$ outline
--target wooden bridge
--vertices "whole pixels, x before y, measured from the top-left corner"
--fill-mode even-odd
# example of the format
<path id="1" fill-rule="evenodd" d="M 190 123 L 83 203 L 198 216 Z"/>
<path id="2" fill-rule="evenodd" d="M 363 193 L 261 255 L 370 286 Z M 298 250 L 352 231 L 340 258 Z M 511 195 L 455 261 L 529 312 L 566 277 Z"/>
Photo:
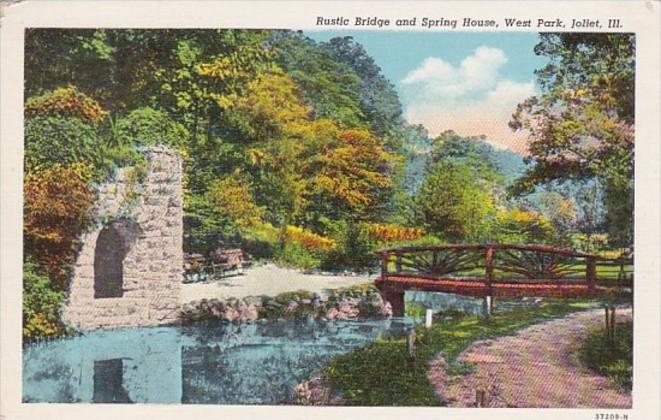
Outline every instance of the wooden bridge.
<path id="1" fill-rule="evenodd" d="M 394 316 L 404 316 L 404 291 L 411 290 L 454 293 L 487 298 L 489 305 L 493 298 L 548 297 L 592 297 L 602 292 L 606 288 L 596 285 L 597 275 L 596 267 L 599 256 L 571 251 L 567 249 L 538 245 L 470 244 L 464 245 L 421 246 L 387 249 L 379 251 L 382 260 L 380 277 L 375 283 L 384 297 L 391 304 Z"/>

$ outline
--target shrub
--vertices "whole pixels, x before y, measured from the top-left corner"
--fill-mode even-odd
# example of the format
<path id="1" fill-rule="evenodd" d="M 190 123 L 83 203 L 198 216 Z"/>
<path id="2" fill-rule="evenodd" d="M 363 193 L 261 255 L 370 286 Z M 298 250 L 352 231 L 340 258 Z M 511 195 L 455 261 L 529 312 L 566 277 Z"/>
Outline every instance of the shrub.
<path id="1" fill-rule="evenodd" d="M 53 116 L 40 116 L 26 119 L 25 124 L 25 166 L 26 172 L 36 171 L 46 169 L 57 164 L 68 165 L 83 162 L 94 167 L 99 173 L 103 172 L 104 166 L 101 141 L 94 126 L 80 119 L 67 117 Z"/>
<path id="2" fill-rule="evenodd" d="M 389 242 L 410 241 L 422 238 L 425 234 L 424 229 L 409 227 L 404 227 L 392 224 L 378 223 L 365 223 L 365 227 L 370 238 L 375 241 L 388 243 Z"/>
<path id="3" fill-rule="evenodd" d="M 443 161 L 432 166 L 429 170 L 412 203 L 419 223 L 429 232 L 439 236 L 448 241 L 455 242 L 480 240 L 489 236 L 492 222 L 496 212 L 494 197 L 490 191 L 486 189 L 479 178 L 475 176 L 472 167 L 467 164 L 456 162 Z"/>
<path id="4" fill-rule="evenodd" d="M 514 208 L 507 211 L 499 213 L 497 217 L 496 226 L 495 240 L 499 242 L 508 243 L 529 243 L 533 242 L 544 243 L 553 243 L 555 240 L 554 230 L 550 222 L 543 215 L 530 211 Z"/>
<path id="5" fill-rule="evenodd" d="M 186 142 L 189 136 L 188 130 L 182 125 L 174 121 L 164 112 L 148 107 L 144 107 L 131 111 L 128 115 L 118 118 L 114 126 L 114 142 L 118 145 L 128 145 L 145 146 L 164 145 L 184 153 Z"/>
<path id="6" fill-rule="evenodd" d="M 319 267 L 322 260 L 310 250 L 300 244 L 292 242 L 286 242 L 283 248 L 276 250 L 275 259 L 278 263 L 286 266 L 290 266 L 306 270 Z"/>
<path id="7" fill-rule="evenodd" d="M 324 250 L 336 248 L 336 243 L 332 240 L 295 226 L 287 226 L 285 234 L 285 240 L 291 242 L 295 242 L 307 249 L 312 250 Z"/>
<path id="8" fill-rule="evenodd" d="M 333 249 L 326 253 L 322 265 L 323 268 L 329 270 L 340 270 L 345 268 L 359 271 L 368 270 L 374 267 L 378 264 L 378 259 L 375 253 L 377 245 L 370 235 L 365 225 L 358 223 L 352 223 L 345 221 L 339 221 L 329 223 L 329 229 L 333 238 L 337 241 L 338 245 Z"/>
<path id="9" fill-rule="evenodd" d="M 96 124 L 100 123 L 108 114 L 97 101 L 86 95 L 73 86 L 59 87 L 52 91 L 47 92 L 42 95 L 29 98 L 25 104 L 24 110 L 26 117 L 47 116 L 73 117 L 87 123 Z"/>
<path id="10" fill-rule="evenodd" d="M 69 166 L 57 165 L 45 170 L 30 174 L 26 178 L 24 185 L 24 251 L 26 256 L 32 258 L 42 272 L 46 273 L 57 289 L 64 291 L 69 270 L 75 256 L 77 236 L 91 223 L 90 209 L 92 204 L 93 194 L 89 186 L 90 170 L 87 166 L 79 164 Z"/>
<path id="11" fill-rule="evenodd" d="M 29 262 L 25 262 L 23 272 L 23 335 L 24 341 L 29 341 L 46 337 L 62 335 L 66 333 L 66 329 L 61 320 L 60 313 L 60 309 L 64 296 L 64 292 L 55 289 L 47 276 L 41 275 L 36 273 L 34 265 Z"/>
<path id="12" fill-rule="evenodd" d="M 602 328 L 593 331 L 587 336 L 580 349 L 580 356 L 582 361 L 589 367 L 605 375 L 611 379 L 616 383 L 626 389 L 631 389 L 632 385 L 633 341 L 633 325 L 631 321 L 626 323 L 617 324 L 613 337 L 609 339 L 606 334 L 606 330 Z"/>

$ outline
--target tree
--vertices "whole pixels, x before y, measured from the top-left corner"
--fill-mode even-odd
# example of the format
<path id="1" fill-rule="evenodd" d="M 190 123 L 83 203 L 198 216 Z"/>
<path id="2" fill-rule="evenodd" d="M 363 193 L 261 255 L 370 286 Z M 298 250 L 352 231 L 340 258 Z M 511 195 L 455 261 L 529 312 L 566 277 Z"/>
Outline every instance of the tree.
<path id="1" fill-rule="evenodd" d="M 481 185 L 467 165 L 455 162 L 443 161 L 433 165 L 430 169 L 415 198 L 414 204 L 419 221 L 429 233 L 433 233 L 444 239 L 454 242 L 465 242 L 485 239 L 489 237 L 490 225 L 495 215 L 495 208 L 493 198 Z"/>
<path id="2" fill-rule="evenodd" d="M 542 214 L 545 219 L 549 221 L 555 233 L 554 243 L 566 245 L 570 243 L 572 235 L 577 229 L 577 214 L 573 200 L 564 196 L 557 192 L 544 192 L 539 198 Z"/>
<path id="3" fill-rule="evenodd" d="M 47 274 L 54 286 L 64 291 L 69 271 L 74 260 L 78 236 L 91 222 L 90 210 L 94 194 L 89 186 L 91 175 L 90 167 L 80 163 L 73 165 L 64 165 L 56 164 L 49 168 L 27 174 L 24 185 L 24 221 L 23 228 L 25 257 L 33 260 L 37 265 L 40 272 Z"/>
<path id="4" fill-rule="evenodd" d="M 117 118 L 113 125 L 113 134 L 111 142 L 117 146 L 145 146 L 164 145 L 184 153 L 188 153 L 187 141 L 189 137 L 189 133 L 183 125 L 171 119 L 168 114 L 163 111 L 154 109 L 150 107 L 142 107 L 134 110 L 124 116 Z"/>
<path id="5" fill-rule="evenodd" d="M 514 130 L 526 129 L 529 133 L 529 148 L 531 168 L 512 190 L 515 194 L 529 191 L 536 185 L 555 180 L 598 178 L 604 187 L 610 241 L 615 245 L 631 246 L 633 237 L 633 184 L 635 47 L 633 34 L 601 34 L 567 33 L 563 34 L 540 34 L 541 41 L 535 48 L 535 53 L 549 58 L 548 64 L 535 72 L 541 93 L 519 104 L 510 124 Z"/>
<path id="6" fill-rule="evenodd" d="M 432 141 L 431 156 L 431 162 L 451 161 L 463 164 L 470 168 L 473 172 L 475 177 L 493 185 L 502 183 L 503 179 L 499 172 L 499 168 L 494 156 L 494 148 L 480 139 L 472 138 L 463 138 L 450 130 L 442 133 Z"/>
<path id="7" fill-rule="evenodd" d="M 373 135 L 366 129 L 348 129 L 339 131 L 336 141 L 319 156 L 319 169 L 314 177 L 314 190 L 332 206 L 337 218 L 359 218 L 380 213 L 379 205 L 391 184 L 388 174 L 389 166 L 395 157 L 386 151 L 382 140 Z"/>
<path id="8" fill-rule="evenodd" d="M 207 199 L 213 211 L 227 224 L 238 226 L 239 228 L 251 226 L 259 222 L 262 214 L 263 210 L 255 204 L 252 191 L 252 187 L 249 182 L 245 177 L 241 177 L 239 173 L 234 175 L 225 176 L 216 180 L 211 184 L 207 193 Z"/>
<path id="9" fill-rule="evenodd" d="M 371 130 L 378 136 L 385 137 L 403 123 L 402 116 L 402 107 L 394 87 L 381 73 L 381 69 L 369 55 L 362 45 L 354 41 L 351 36 L 333 38 L 326 43 L 321 44 L 322 49 L 328 51 L 335 60 L 345 64 L 351 68 L 360 79 L 359 88 L 360 108 L 370 125 Z"/>
<path id="10" fill-rule="evenodd" d="M 275 52 L 275 61 L 292 79 L 301 88 L 301 98 L 305 104 L 312 108 L 314 118 L 319 119 L 327 118 L 335 121 L 343 127 L 354 127 L 366 125 L 366 118 L 360 107 L 360 79 L 356 72 L 347 65 L 334 59 L 328 50 L 320 48 L 316 42 L 299 32 L 285 31 L 274 31 L 271 36 L 270 42 Z"/>
<path id="11" fill-rule="evenodd" d="M 26 173 L 49 168 L 58 164 L 70 165 L 82 162 L 94 168 L 95 176 L 99 178 L 107 174 L 110 164 L 105 159 L 105 143 L 100 133 L 100 125 L 107 117 L 108 113 L 95 100 L 81 92 L 74 85 L 63 88 L 59 88 L 28 99 L 25 105 L 25 158 Z"/>

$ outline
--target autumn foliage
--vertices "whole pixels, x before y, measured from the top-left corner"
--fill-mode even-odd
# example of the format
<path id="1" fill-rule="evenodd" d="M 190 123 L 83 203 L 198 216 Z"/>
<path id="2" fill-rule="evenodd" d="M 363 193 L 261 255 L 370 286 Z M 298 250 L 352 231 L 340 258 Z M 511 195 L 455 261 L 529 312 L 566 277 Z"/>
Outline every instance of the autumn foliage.
<path id="1" fill-rule="evenodd" d="M 309 250 L 326 250 L 335 248 L 336 244 L 335 241 L 301 228 L 291 225 L 287 227 L 285 234 L 285 240 L 297 243 Z"/>
<path id="2" fill-rule="evenodd" d="M 387 172 L 388 165 L 393 161 L 394 157 L 383 149 L 383 141 L 373 135 L 367 129 L 348 129 L 340 132 L 338 145 L 330 149 L 320 157 L 322 167 L 316 179 L 317 187 L 328 196 L 333 198 L 339 206 L 349 212 L 360 213 L 375 205 L 376 198 L 379 191 L 387 188 L 392 184 Z"/>
<path id="3" fill-rule="evenodd" d="M 28 175 L 24 184 L 24 247 L 26 256 L 36 262 L 40 271 L 45 273 L 60 290 L 65 289 L 68 271 L 75 256 L 77 236 L 91 221 L 90 210 L 93 200 L 93 193 L 88 184 L 90 173 L 89 168 L 81 164 L 65 166 L 59 165 Z"/>
<path id="4" fill-rule="evenodd" d="M 409 241 L 419 239 L 425 235 L 425 231 L 423 229 L 411 227 L 404 227 L 392 224 L 382 223 L 366 223 L 365 226 L 369 235 L 373 240 L 381 242 L 390 242 Z"/>
<path id="5" fill-rule="evenodd" d="M 26 103 L 24 109 L 25 115 L 29 117 L 42 116 L 50 116 L 73 117 L 78 118 L 89 123 L 95 124 L 100 122 L 109 114 L 101 106 L 98 102 L 81 92 L 74 86 L 61 87 L 42 95 L 30 98 Z"/>

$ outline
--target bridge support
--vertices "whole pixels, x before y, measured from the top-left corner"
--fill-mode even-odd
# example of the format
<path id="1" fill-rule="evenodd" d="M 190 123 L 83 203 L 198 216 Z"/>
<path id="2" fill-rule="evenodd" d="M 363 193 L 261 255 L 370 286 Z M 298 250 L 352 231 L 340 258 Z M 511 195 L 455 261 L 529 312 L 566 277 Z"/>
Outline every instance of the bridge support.
<path id="1" fill-rule="evenodd" d="M 385 288 L 381 288 L 381 296 L 385 301 L 390 303 L 392 310 L 392 315 L 396 317 L 403 317 L 405 310 L 404 296 L 405 294 L 404 290 L 400 290 L 394 289 L 387 287 L 383 287 Z"/>
<path id="2" fill-rule="evenodd" d="M 487 317 L 491 316 L 494 304 L 494 301 L 492 296 L 487 295 L 483 297 L 482 308 L 483 316 Z"/>

